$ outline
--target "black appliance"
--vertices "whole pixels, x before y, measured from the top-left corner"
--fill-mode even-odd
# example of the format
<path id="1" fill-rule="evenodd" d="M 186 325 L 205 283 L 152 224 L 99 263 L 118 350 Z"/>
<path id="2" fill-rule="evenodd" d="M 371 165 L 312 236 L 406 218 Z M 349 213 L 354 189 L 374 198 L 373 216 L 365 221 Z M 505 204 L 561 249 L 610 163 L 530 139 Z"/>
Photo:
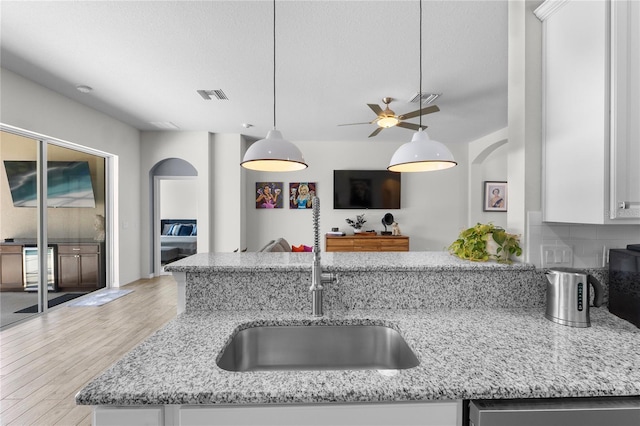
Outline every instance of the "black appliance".
<path id="1" fill-rule="evenodd" d="M 611 249 L 609 255 L 609 309 L 611 313 L 632 323 L 640 328 L 640 244 L 627 245 L 627 249 Z"/>

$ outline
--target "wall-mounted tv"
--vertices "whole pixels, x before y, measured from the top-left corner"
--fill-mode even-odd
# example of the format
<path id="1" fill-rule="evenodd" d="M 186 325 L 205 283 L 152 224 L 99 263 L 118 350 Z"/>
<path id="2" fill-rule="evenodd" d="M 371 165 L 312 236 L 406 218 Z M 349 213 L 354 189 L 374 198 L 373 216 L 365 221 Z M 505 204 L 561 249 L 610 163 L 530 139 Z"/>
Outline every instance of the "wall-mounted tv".
<path id="1" fill-rule="evenodd" d="M 401 173 L 392 172 L 385 170 L 334 170 L 334 209 L 400 209 L 401 191 Z"/>
<path id="2" fill-rule="evenodd" d="M 48 207 L 76 207 L 95 208 L 95 201 L 89 166 L 87 161 L 47 161 L 47 187 Z M 37 207 L 37 202 L 36 190 L 37 186 L 37 166 L 36 161 L 13 161 L 5 160 L 4 163 L 14 207 Z"/>

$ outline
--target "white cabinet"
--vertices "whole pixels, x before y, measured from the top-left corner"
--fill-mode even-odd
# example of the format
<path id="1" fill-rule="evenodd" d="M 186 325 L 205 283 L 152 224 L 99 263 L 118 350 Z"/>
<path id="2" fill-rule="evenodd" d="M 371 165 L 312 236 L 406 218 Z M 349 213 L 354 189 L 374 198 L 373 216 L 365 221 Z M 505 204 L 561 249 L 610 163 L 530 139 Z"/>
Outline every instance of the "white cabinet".
<path id="1" fill-rule="evenodd" d="M 543 96 L 544 118 L 543 141 L 543 221 L 555 222 L 603 224 L 611 223 L 640 224 L 640 73 L 638 62 L 640 55 L 640 4 L 636 1 L 570 1 L 546 1 L 534 12 L 543 22 Z"/>
<path id="2" fill-rule="evenodd" d="M 433 401 L 427 402 L 372 403 L 353 404 L 339 403 L 316 404 L 258 405 L 179 406 L 179 405 L 139 407 L 98 406 L 94 408 L 93 426 L 117 425 L 122 426 L 146 425 L 153 426 L 210 426 L 221 425 L 230 426 L 237 425 L 282 426 L 293 425 L 297 426 L 338 425 L 380 426 L 384 425 L 393 426 L 413 425 L 434 426 L 456 426 L 462 423 L 462 401 Z"/>

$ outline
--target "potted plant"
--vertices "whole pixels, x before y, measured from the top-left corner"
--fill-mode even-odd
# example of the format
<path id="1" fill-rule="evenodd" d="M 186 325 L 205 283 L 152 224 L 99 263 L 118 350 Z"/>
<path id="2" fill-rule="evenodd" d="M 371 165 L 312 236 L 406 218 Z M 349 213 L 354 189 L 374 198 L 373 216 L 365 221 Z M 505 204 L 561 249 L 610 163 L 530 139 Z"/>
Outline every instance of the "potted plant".
<path id="1" fill-rule="evenodd" d="M 357 215 L 355 221 L 349 218 L 345 219 L 346 222 L 354 229 L 354 233 L 361 233 L 362 231 L 362 227 L 366 221 L 364 218 L 364 214 L 360 215 Z"/>
<path id="2" fill-rule="evenodd" d="M 475 261 L 484 261 L 493 260 L 503 263 L 512 263 L 511 256 L 520 256 L 522 252 L 518 235 L 508 233 L 502 228 L 491 223 L 485 224 L 478 223 L 477 225 L 462 231 L 459 235 L 458 239 L 451 244 L 448 249 L 450 253 L 460 258 Z"/>

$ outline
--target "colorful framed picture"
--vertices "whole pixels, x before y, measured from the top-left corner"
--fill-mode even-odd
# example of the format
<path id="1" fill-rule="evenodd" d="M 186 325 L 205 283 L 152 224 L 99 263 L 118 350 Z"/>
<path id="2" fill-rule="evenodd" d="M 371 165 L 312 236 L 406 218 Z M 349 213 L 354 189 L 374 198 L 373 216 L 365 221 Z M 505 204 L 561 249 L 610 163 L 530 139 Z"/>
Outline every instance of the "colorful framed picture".
<path id="1" fill-rule="evenodd" d="M 484 181 L 484 196 L 483 211 L 487 211 L 506 212 L 508 199 L 507 182 L 501 181 Z"/>
<path id="2" fill-rule="evenodd" d="M 257 209 L 283 208 L 282 194 L 283 188 L 283 182 L 256 182 L 256 197 L 255 201 Z"/>
<path id="3" fill-rule="evenodd" d="M 291 182 L 289 185 L 289 205 L 290 209 L 309 209 L 313 207 L 312 201 L 313 197 L 317 195 L 317 184 L 314 182 Z"/>

